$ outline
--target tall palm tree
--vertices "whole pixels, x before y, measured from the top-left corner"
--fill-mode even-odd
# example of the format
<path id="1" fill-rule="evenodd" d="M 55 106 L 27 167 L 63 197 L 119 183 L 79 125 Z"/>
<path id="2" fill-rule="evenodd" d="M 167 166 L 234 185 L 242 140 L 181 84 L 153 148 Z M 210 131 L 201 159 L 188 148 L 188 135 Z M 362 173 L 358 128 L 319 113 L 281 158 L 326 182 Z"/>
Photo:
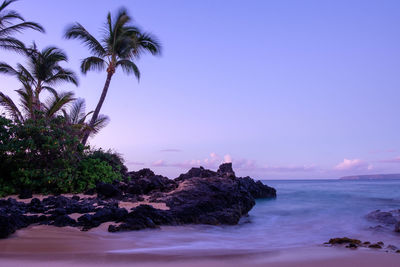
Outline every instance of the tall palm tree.
<path id="1" fill-rule="evenodd" d="M 20 97 L 22 106 L 26 117 L 35 119 L 36 111 L 42 111 L 46 112 L 48 116 L 52 116 L 61 110 L 62 107 L 73 100 L 73 95 L 71 92 L 59 94 L 53 86 L 62 82 L 69 82 L 78 85 L 78 80 L 76 74 L 72 71 L 61 66 L 60 63 L 67 61 L 67 56 L 63 51 L 55 47 L 47 47 L 39 51 L 34 43 L 30 48 L 24 50 L 27 58 L 27 65 L 17 64 L 16 69 L 5 62 L 0 62 L 0 73 L 8 74 L 16 77 L 22 85 L 22 89 L 16 90 Z M 13 118 L 19 120 L 23 119 L 22 112 L 18 112 L 15 108 L 16 106 L 9 97 L 1 93 L 0 96 L 0 105 L 4 107 Z M 40 95 L 43 90 L 49 91 L 54 98 L 44 103 L 40 100 Z"/>
<path id="2" fill-rule="evenodd" d="M 12 36 L 12 34 L 21 32 L 26 29 L 31 29 L 39 31 L 44 32 L 43 27 L 39 24 L 29 21 L 25 21 L 21 15 L 15 11 L 11 10 L 6 10 L 9 5 L 18 0 L 4 0 L 0 7 L 0 48 L 10 49 L 20 51 L 24 50 L 24 44 L 20 41 Z"/>
<path id="3" fill-rule="evenodd" d="M 84 75 L 91 70 L 103 71 L 106 68 L 107 76 L 100 98 L 93 114 L 89 125 L 92 127 L 96 121 L 98 117 L 108 91 L 112 77 L 119 66 L 127 74 L 133 74 L 138 80 L 140 77 L 140 72 L 135 62 L 143 53 L 148 52 L 155 56 L 161 52 L 161 47 L 157 39 L 150 34 L 142 31 L 136 26 L 129 24 L 132 20 L 125 9 L 120 9 L 113 20 L 108 12 L 106 25 L 102 34 L 100 41 L 88 32 L 81 24 L 77 23 L 71 26 L 66 30 L 65 37 L 68 39 L 77 39 L 81 40 L 83 44 L 87 46 L 92 55 L 82 60 L 81 65 L 81 70 Z M 90 133 L 86 133 L 81 143 L 85 145 Z"/>

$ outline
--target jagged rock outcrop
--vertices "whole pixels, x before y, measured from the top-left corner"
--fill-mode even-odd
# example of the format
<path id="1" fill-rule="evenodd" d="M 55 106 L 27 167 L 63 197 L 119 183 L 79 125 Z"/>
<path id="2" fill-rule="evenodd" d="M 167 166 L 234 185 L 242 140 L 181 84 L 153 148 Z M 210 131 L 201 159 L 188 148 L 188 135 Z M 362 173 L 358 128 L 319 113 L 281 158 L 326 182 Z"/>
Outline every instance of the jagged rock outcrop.
<path id="1" fill-rule="evenodd" d="M 395 232 L 400 232 L 400 209 L 398 210 L 385 211 L 377 210 L 373 211 L 366 215 L 366 217 L 368 220 L 382 224 L 386 227 L 390 227 L 390 228 L 394 229 Z"/>
<path id="2" fill-rule="evenodd" d="M 225 163 L 220 166 L 217 172 L 205 169 L 203 167 L 191 169 L 186 173 L 173 180 L 154 174 L 150 169 L 144 169 L 137 172 L 130 172 L 128 180 L 111 184 L 99 183 L 91 193 L 98 193 L 96 197 L 80 197 L 50 196 L 41 200 L 34 198 L 28 203 L 18 202 L 14 199 L 0 200 L 0 238 L 5 238 L 19 229 L 32 224 L 43 224 L 61 227 L 69 226 L 76 227 L 86 230 L 96 227 L 105 222 L 114 222 L 119 224 L 109 226 L 109 232 L 136 230 L 147 228 L 155 228 L 162 225 L 203 224 L 219 225 L 224 224 L 232 225 L 238 223 L 241 217 L 247 215 L 254 205 L 257 198 L 276 198 L 276 190 L 248 177 L 241 178 L 236 176 L 231 163 Z M 119 206 L 120 200 L 136 203 L 146 198 L 146 202 L 139 203 L 129 211 Z M 168 209 L 160 210 L 144 203 L 163 203 Z M 75 221 L 70 214 L 82 214 Z"/>
<path id="3" fill-rule="evenodd" d="M 129 181 L 122 186 L 121 188 L 124 192 L 135 195 L 148 194 L 154 191 L 165 192 L 173 190 L 177 187 L 177 183 L 173 180 L 169 179 L 166 177 L 160 175 L 156 175 L 149 169 L 143 169 L 137 172 L 128 172 Z"/>

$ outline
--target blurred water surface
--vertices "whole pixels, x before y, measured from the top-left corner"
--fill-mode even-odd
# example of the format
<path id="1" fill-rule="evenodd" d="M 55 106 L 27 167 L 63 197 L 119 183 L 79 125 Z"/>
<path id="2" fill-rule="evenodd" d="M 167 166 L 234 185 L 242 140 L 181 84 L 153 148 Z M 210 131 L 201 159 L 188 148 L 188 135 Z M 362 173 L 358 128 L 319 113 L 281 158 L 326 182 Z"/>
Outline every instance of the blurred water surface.
<path id="1" fill-rule="evenodd" d="M 117 252 L 149 252 L 168 253 L 172 251 L 203 251 L 211 254 L 215 251 L 253 251 L 271 250 L 283 248 L 298 247 L 320 245 L 333 237 L 341 237 L 346 236 L 372 242 L 382 241 L 400 247 L 400 234 L 393 233 L 393 229 L 383 230 L 375 230 L 371 228 L 379 224 L 365 220 L 365 215 L 374 210 L 387 210 L 400 209 L 400 180 L 355 180 L 351 181 L 341 180 L 269 180 L 264 183 L 277 189 L 278 197 L 274 200 L 258 200 L 256 205 L 250 212 L 248 217 L 242 219 L 241 224 L 234 226 L 212 226 L 196 225 L 172 227 L 164 227 L 160 230 L 149 230 L 112 235 L 116 238 L 126 238 L 131 240 L 133 244 L 132 249 Z"/>

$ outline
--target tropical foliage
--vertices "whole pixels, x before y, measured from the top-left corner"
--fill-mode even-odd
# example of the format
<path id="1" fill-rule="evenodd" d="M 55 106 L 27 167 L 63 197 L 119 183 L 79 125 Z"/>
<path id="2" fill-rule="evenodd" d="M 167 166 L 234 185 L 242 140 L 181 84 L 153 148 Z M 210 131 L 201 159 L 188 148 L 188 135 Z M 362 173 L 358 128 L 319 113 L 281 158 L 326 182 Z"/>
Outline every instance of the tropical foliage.
<path id="1" fill-rule="evenodd" d="M 0 195 L 19 193 L 20 190 L 27 189 L 37 193 L 56 193 L 79 192 L 95 187 L 97 182 L 111 183 L 112 181 L 121 179 L 120 171 L 114 171 L 111 165 L 95 156 L 82 145 L 77 137 L 76 129 L 69 124 L 64 117 L 59 116 L 47 119 L 43 116 L 36 120 L 28 119 L 21 123 L 12 121 L 0 116 Z"/>
<path id="2" fill-rule="evenodd" d="M 121 155 L 117 153 L 110 150 L 106 151 L 105 151 L 101 149 L 97 149 L 99 150 L 94 150 L 90 152 L 89 158 L 95 159 L 107 162 L 111 167 L 112 167 L 113 171 L 120 173 L 124 178 L 127 174 L 128 169 L 127 168 L 124 164 L 124 160 Z"/>
<path id="3" fill-rule="evenodd" d="M 15 68 L 4 62 L 0 62 L 0 73 L 14 76 L 21 83 L 21 88 L 16 91 L 20 98 L 22 110 L 19 110 L 16 104 L 6 95 L 0 92 L 0 105 L 4 107 L 10 116 L 15 120 L 22 122 L 27 119 L 35 119 L 35 116 L 38 111 L 43 111 L 46 117 L 51 117 L 57 115 L 66 104 L 74 100 L 72 92 L 58 93 L 53 86 L 63 82 L 67 82 L 78 86 L 78 80 L 76 74 L 71 70 L 62 67 L 59 63 L 67 61 L 67 57 L 64 51 L 55 47 L 48 47 L 40 51 L 37 48 L 35 44 L 24 51 L 27 61 L 27 65 L 18 64 Z M 52 95 L 44 104 L 39 97 L 43 91 L 47 91 Z"/>
<path id="4" fill-rule="evenodd" d="M 86 113 L 86 109 L 85 100 L 77 98 L 79 99 L 74 100 L 70 106 L 69 110 L 65 108 L 62 109 L 63 115 L 67 122 L 75 128 L 79 130 L 77 133 L 81 141 L 85 134 L 89 132 L 92 137 L 99 132 L 103 128 L 108 124 L 109 120 L 108 116 L 102 115 L 100 114 L 94 124 L 94 125 L 90 126 L 87 120 L 93 111 Z"/>
<path id="5" fill-rule="evenodd" d="M 12 10 L 8 10 L 9 5 L 17 0 L 5 0 L 0 6 L 0 48 L 9 49 L 19 51 L 24 51 L 25 47 L 24 43 L 15 38 L 13 34 L 22 32 L 24 30 L 28 29 L 32 29 L 37 31 L 44 32 L 43 28 L 40 24 L 28 21 L 25 21 L 23 17 L 17 12 Z"/>
<path id="6" fill-rule="evenodd" d="M 105 27 L 102 34 L 100 41 L 87 31 L 81 24 L 77 23 L 68 28 L 64 36 L 68 39 L 79 39 L 90 51 L 92 55 L 82 60 L 81 65 L 81 70 L 84 75 L 91 70 L 103 71 L 106 70 L 107 76 L 100 98 L 92 116 L 89 126 L 93 127 L 96 122 L 105 99 L 110 85 L 111 80 L 117 68 L 120 67 L 128 75 L 133 74 L 138 80 L 140 77 L 140 72 L 135 62 L 142 54 L 147 52 L 156 55 L 160 53 L 161 47 L 159 43 L 155 37 L 148 33 L 141 31 L 139 27 L 130 24 L 132 19 L 125 9 L 121 9 L 113 19 L 110 13 L 108 13 Z M 88 131 L 84 137 L 82 143 L 86 144 L 89 135 Z"/>
<path id="7" fill-rule="evenodd" d="M 91 70 L 106 70 L 107 78 L 99 101 L 94 111 L 86 112 L 85 100 L 75 97 L 73 92 L 60 92 L 56 86 L 62 83 L 78 86 L 78 79 L 74 71 L 61 66 L 68 62 L 67 54 L 57 47 L 51 46 L 39 50 L 34 42 L 30 47 L 13 36 L 29 28 L 44 33 L 43 27 L 37 23 L 26 21 L 17 12 L 7 9 L 16 0 L 4 0 L 0 7 L 0 48 L 16 51 L 26 59 L 26 63 L 13 66 L 5 62 L 0 62 L 0 73 L 14 77 L 21 86 L 16 92 L 19 99 L 17 103 L 3 91 L 0 91 L 0 110 L 5 112 L 0 118 L 0 196 L 17 193 L 27 190 L 37 193 L 56 193 L 81 192 L 93 188 L 100 182 L 109 183 L 126 177 L 127 169 L 121 156 L 117 153 L 100 149 L 92 150 L 86 144 L 88 138 L 99 132 L 109 121 L 108 117 L 100 114 L 112 77 L 119 66 L 126 74 L 132 74 L 139 80 L 140 74 L 136 62 L 144 52 L 156 55 L 160 53 L 160 44 L 154 36 L 142 31 L 136 26 L 131 24 L 132 20 L 125 9 L 121 9 L 113 19 L 108 12 L 106 27 L 100 42 L 78 23 L 69 27 L 65 34 L 65 38 L 81 40 L 89 49 L 92 55 L 81 62 L 81 71 L 85 74 Z"/>

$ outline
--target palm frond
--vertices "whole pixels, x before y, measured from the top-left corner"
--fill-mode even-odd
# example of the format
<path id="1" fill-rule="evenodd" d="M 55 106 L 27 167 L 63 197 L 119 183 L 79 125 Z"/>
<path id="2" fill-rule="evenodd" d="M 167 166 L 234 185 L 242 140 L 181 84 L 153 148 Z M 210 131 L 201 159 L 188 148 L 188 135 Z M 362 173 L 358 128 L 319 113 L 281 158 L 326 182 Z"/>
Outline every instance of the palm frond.
<path id="1" fill-rule="evenodd" d="M 43 86 L 42 89 L 47 91 L 54 95 L 58 94 L 57 93 L 57 90 L 55 88 L 48 86 Z"/>
<path id="2" fill-rule="evenodd" d="M 0 6 L 0 12 L 2 11 L 6 8 L 12 3 L 18 1 L 16 0 L 5 0 Z"/>
<path id="3" fill-rule="evenodd" d="M 40 24 L 32 22 L 22 22 L 8 27 L 2 28 L 0 28 L 0 36 L 3 37 L 7 36 L 11 34 L 23 32 L 21 31 L 28 29 L 32 29 L 40 32 L 44 32 L 44 29 Z"/>
<path id="4" fill-rule="evenodd" d="M 162 50 L 162 46 L 158 39 L 156 37 L 149 33 L 143 32 L 145 33 L 140 34 L 137 40 L 138 46 L 134 49 L 139 52 L 139 54 L 142 52 L 148 52 L 152 54 L 153 55 L 160 55 Z"/>
<path id="5" fill-rule="evenodd" d="M 91 52 L 95 55 L 100 57 L 104 57 L 106 55 L 106 51 L 105 50 L 98 40 L 89 33 L 81 24 L 77 23 L 73 25 L 72 25 L 67 28 L 65 32 L 64 37 L 68 39 L 79 39 L 84 45 L 88 47 Z"/>
<path id="6" fill-rule="evenodd" d="M 39 53 L 40 58 L 41 56 L 42 60 L 44 60 L 48 61 L 48 63 L 52 64 L 61 62 L 66 61 L 64 62 L 68 61 L 68 58 L 65 52 L 61 49 L 53 46 L 50 46 L 45 48 Z"/>
<path id="7" fill-rule="evenodd" d="M 90 136 L 94 136 L 95 135 L 102 129 L 107 126 L 110 120 L 109 117 L 104 115 L 100 114 L 95 121 L 93 125 L 90 130 Z"/>
<path id="8" fill-rule="evenodd" d="M 45 106 L 46 114 L 49 118 L 55 115 L 62 110 L 65 105 L 75 100 L 73 92 L 65 92 L 58 94 L 54 95 L 47 100 Z"/>
<path id="9" fill-rule="evenodd" d="M 91 70 L 101 71 L 105 69 L 106 65 L 106 63 L 102 58 L 91 56 L 92 57 L 88 57 L 82 60 L 81 65 L 81 72 L 84 74 Z"/>
<path id="10" fill-rule="evenodd" d="M 118 31 L 124 27 L 124 25 L 125 25 L 132 20 L 128 13 L 127 9 L 123 7 L 119 9 L 115 17 L 113 26 L 114 32 L 115 30 L 118 35 Z"/>
<path id="11" fill-rule="evenodd" d="M 80 123 L 81 119 L 85 117 L 86 116 L 85 111 L 86 106 L 85 101 L 84 99 L 78 98 L 72 103 L 68 117 L 70 118 L 70 122 L 74 124 L 76 124 Z"/>
<path id="12" fill-rule="evenodd" d="M 117 66 L 121 66 L 122 70 L 127 74 L 134 74 L 137 79 L 139 80 L 140 78 L 140 73 L 139 69 L 135 63 L 129 60 L 119 60 L 116 65 Z"/>
<path id="13" fill-rule="evenodd" d="M 23 80 L 30 83 L 34 83 L 35 82 L 35 78 L 33 76 L 28 70 L 26 67 L 21 64 L 20 65 L 18 62 L 17 67 L 20 77 L 21 75 L 20 80 L 21 82 L 21 79 L 25 79 Z"/>
<path id="14" fill-rule="evenodd" d="M 23 117 L 17 106 L 15 104 L 10 97 L 0 92 L 0 106 L 2 106 L 13 120 L 20 122 L 24 121 L 23 120 Z"/>
<path id="15" fill-rule="evenodd" d="M 25 112 L 27 117 L 33 118 L 34 116 L 34 109 L 35 111 L 34 102 L 34 95 L 32 90 L 30 86 L 26 84 L 24 84 L 24 87 L 20 89 L 16 90 L 20 98 L 20 105 Z"/>
<path id="16" fill-rule="evenodd" d="M 72 70 L 66 69 L 59 69 L 58 72 L 51 76 L 46 79 L 45 82 L 50 85 L 52 85 L 56 84 L 60 82 L 68 82 L 72 83 L 77 86 L 79 84 L 77 75 Z"/>
<path id="17" fill-rule="evenodd" d="M 0 62 L 0 73 L 2 73 L 10 75 L 17 76 L 17 78 L 20 74 L 20 72 L 19 72 L 11 66 L 9 64 L 2 62 Z"/>
<path id="18" fill-rule="evenodd" d="M 7 36 L 9 37 L 0 38 L 0 48 L 2 48 L 6 50 L 10 50 L 19 53 L 24 53 L 26 48 L 25 47 L 24 43 L 15 38 L 11 37 Z"/>
<path id="19" fill-rule="evenodd" d="M 0 27 L 4 27 L 8 24 L 11 24 L 13 20 L 15 20 L 24 21 L 23 17 L 18 13 L 15 11 L 11 11 L 13 10 L 9 11 L 4 15 L 0 16 Z"/>
<path id="20" fill-rule="evenodd" d="M 91 111 L 87 113 L 82 117 L 80 119 L 78 122 L 78 124 L 84 124 L 86 120 L 87 117 L 94 113 L 94 111 Z"/>

